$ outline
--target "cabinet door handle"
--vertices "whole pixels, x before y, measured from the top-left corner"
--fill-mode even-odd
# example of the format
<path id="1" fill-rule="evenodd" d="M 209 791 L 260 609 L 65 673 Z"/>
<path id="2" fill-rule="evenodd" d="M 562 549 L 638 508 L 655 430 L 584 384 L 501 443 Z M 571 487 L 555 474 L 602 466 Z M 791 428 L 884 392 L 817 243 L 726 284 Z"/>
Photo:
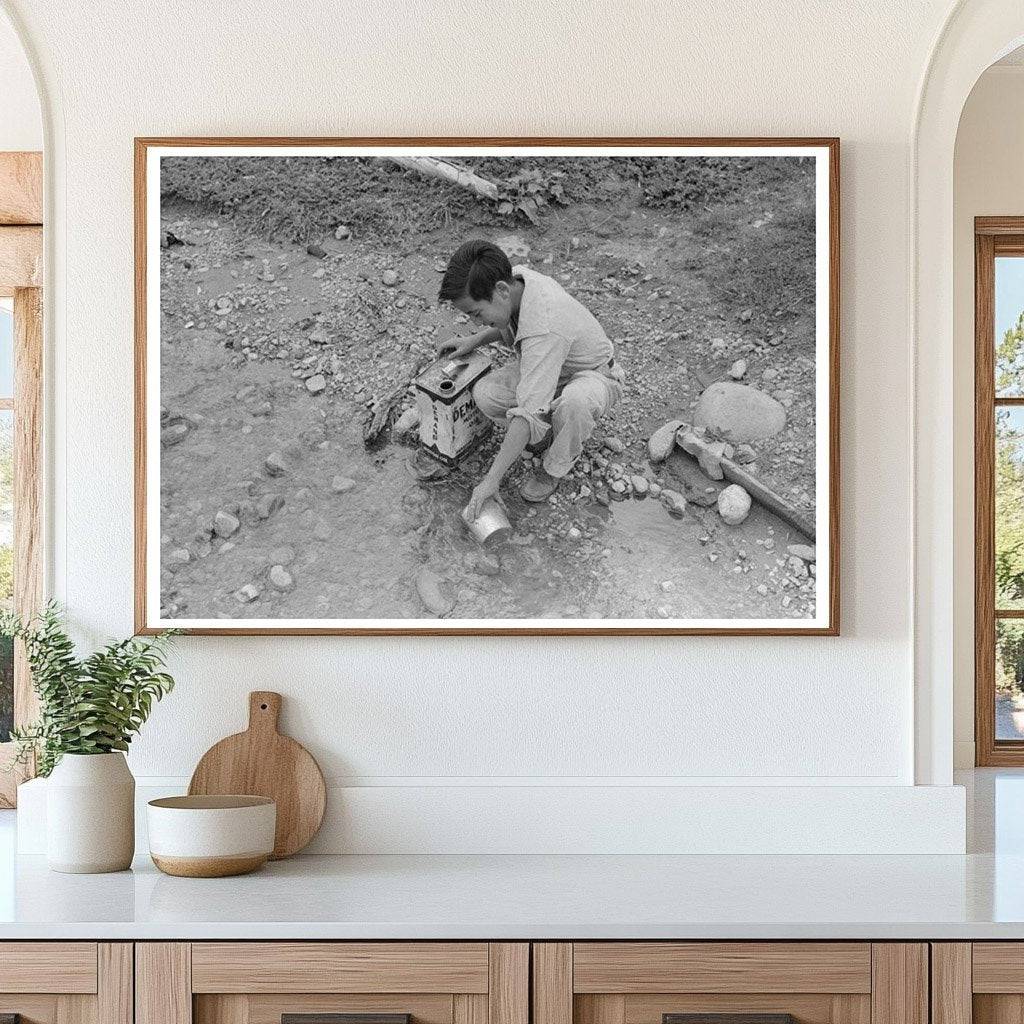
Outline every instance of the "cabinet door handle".
<path id="1" fill-rule="evenodd" d="M 662 1017 L 662 1024 L 798 1024 L 792 1014 L 786 1013 L 664 1013 Z"/>
<path id="2" fill-rule="evenodd" d="M 281 1024 L 411 1024 L 412 1015 L 408 1013 L 285 1013 L 281 1015 Z M 0 1024 L 7 1024 L 7 1022 L 0 1020 Z"/>

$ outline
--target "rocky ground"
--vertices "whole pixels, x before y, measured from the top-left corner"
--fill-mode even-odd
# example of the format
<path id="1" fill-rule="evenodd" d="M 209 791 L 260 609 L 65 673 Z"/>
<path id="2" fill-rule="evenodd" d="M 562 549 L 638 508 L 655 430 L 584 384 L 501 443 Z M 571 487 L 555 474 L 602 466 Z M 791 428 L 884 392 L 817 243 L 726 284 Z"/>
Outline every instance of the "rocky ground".
<path id="1" fill-rule="evenodd" d="M 597 202 L 578 202 L 505 229 L 475 222 L 471 212 L 411 236 L 385 239 L 347 225 L 305 244 L 266 237 L 207 207 L 165 199 L 163 216 L 161 356 L 161 591 L 165 617 L 234 619 L 585 618 L 605 619 L 806 618 L 815 610 L 815 564 L 807 538 L 755 504 L 740 525 L 728 526 L 716 507 L 723 483 L 711 480 L 678 448 L 662 463 L 649 459 L 648 437 L 669 419 L 691 422 L 699 395 L 717 381 L 739 380 L 772 396 L 785 411 L 785 427 L 772 438 L 734 449 L 736 461 L 814 518 L 814 294 L 793 295 L 773 254 L 797 249 L 795 219 L 813 199 L 802 177 L 789 186 L 688 210 L 650 209 L 627 180 L 610 180 Z M 366 403 L 411 378 L 444 338 L 472 328 L 434 300 L 446 257 L 465 237 L 488 236 L 517 251 L 516 259 L 554 276 L 593 310 L 613 340 L 629 379 L 624 400 L 600 426 L 578 467 L 549 504 L 529 507 L 516 494 L 525 459 L 502 488 L 515 533 L 497 550 L 481 550 L 464 529 L 459 513 L 499 439 L 492 438 L 451 475 L 430 484 L 417 481 L 406 466 L 412 449 L 393 436 L 371 451 L 361 441 Z"/>

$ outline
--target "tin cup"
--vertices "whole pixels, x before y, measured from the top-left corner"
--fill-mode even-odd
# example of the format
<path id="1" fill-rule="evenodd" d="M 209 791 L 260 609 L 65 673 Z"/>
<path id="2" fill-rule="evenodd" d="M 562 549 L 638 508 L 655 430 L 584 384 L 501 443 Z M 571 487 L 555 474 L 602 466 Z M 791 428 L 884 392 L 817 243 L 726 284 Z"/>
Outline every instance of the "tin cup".
<path id="1" fill-rule="evenodd" d="M 479 516 L 471 522 L 466 515 L 466 508 L 462 513 L 462 517 L 477 542 L 482 545 L 500 543 L 508 539 L 512 531 L 511 525 L 504 510 L 493 497 L 488 499 L 483 503 Z"/>

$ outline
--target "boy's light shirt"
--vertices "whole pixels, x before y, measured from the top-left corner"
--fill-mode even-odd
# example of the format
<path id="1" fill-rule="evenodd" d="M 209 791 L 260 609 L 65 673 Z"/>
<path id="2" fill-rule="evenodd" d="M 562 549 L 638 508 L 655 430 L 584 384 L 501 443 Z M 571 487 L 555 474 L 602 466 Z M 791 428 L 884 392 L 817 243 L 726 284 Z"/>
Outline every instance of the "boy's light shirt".
<path id="1" fill-rule="evenodd" d="M 531 433 L 530 443 L 535 444 L 547 434 L 550 425 L 544 419 L 559 388 L 577 373 L 588 371 L 606 372 L 614 354 L 612 343 L 592 313 L 553 279 L 520 264 L 513 268 L 513 276 L 524 280 L 524 289 L 520 303 L 518 327 L 513 342 L 519 353 L 519 381 L 516 388 L 516 406 L 508 410 L 507 418 L 521 417 L 529 421 Z"/>

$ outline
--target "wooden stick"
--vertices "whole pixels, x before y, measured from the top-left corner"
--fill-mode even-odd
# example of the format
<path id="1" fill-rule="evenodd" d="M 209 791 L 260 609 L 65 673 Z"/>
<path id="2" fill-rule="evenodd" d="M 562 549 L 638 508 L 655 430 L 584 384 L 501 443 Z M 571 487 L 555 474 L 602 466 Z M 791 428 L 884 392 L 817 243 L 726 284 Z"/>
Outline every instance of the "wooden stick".
<path id="1" fill-rule="evenodd" d="M 427 176 L 439 178 L 468 189 L 483 198 L 490 200 L 498 200 L 498 189 L 497 185 L 467 169 L 437 158 L 424 156 L 406 157 L 393 156 L 386 158 L 399 165 Z"/>
<path id="2" fill-rule="evenodd" d="M 803 534 L 813 542 L 816 538 L 816 528 L 813 520 L 791 505 L 779 495 L 729 459 L 721 458 L 721 465 L 725 479 L 744 488 L 761 505 Z"/>
<path id="3" fill-rule="evenodd" d="M 730 483 L 740 485 L 761 505 L 813 541 L 816 539 L 816 529 L 814 521 L 799 510 L 736 463 L 712 451 L 710 445 L 691 432 L 685 439 L 685 446 L 677 440 L 677 445 L 695 458 L 700 454 L 720 466 L 724 478 Z"/>

